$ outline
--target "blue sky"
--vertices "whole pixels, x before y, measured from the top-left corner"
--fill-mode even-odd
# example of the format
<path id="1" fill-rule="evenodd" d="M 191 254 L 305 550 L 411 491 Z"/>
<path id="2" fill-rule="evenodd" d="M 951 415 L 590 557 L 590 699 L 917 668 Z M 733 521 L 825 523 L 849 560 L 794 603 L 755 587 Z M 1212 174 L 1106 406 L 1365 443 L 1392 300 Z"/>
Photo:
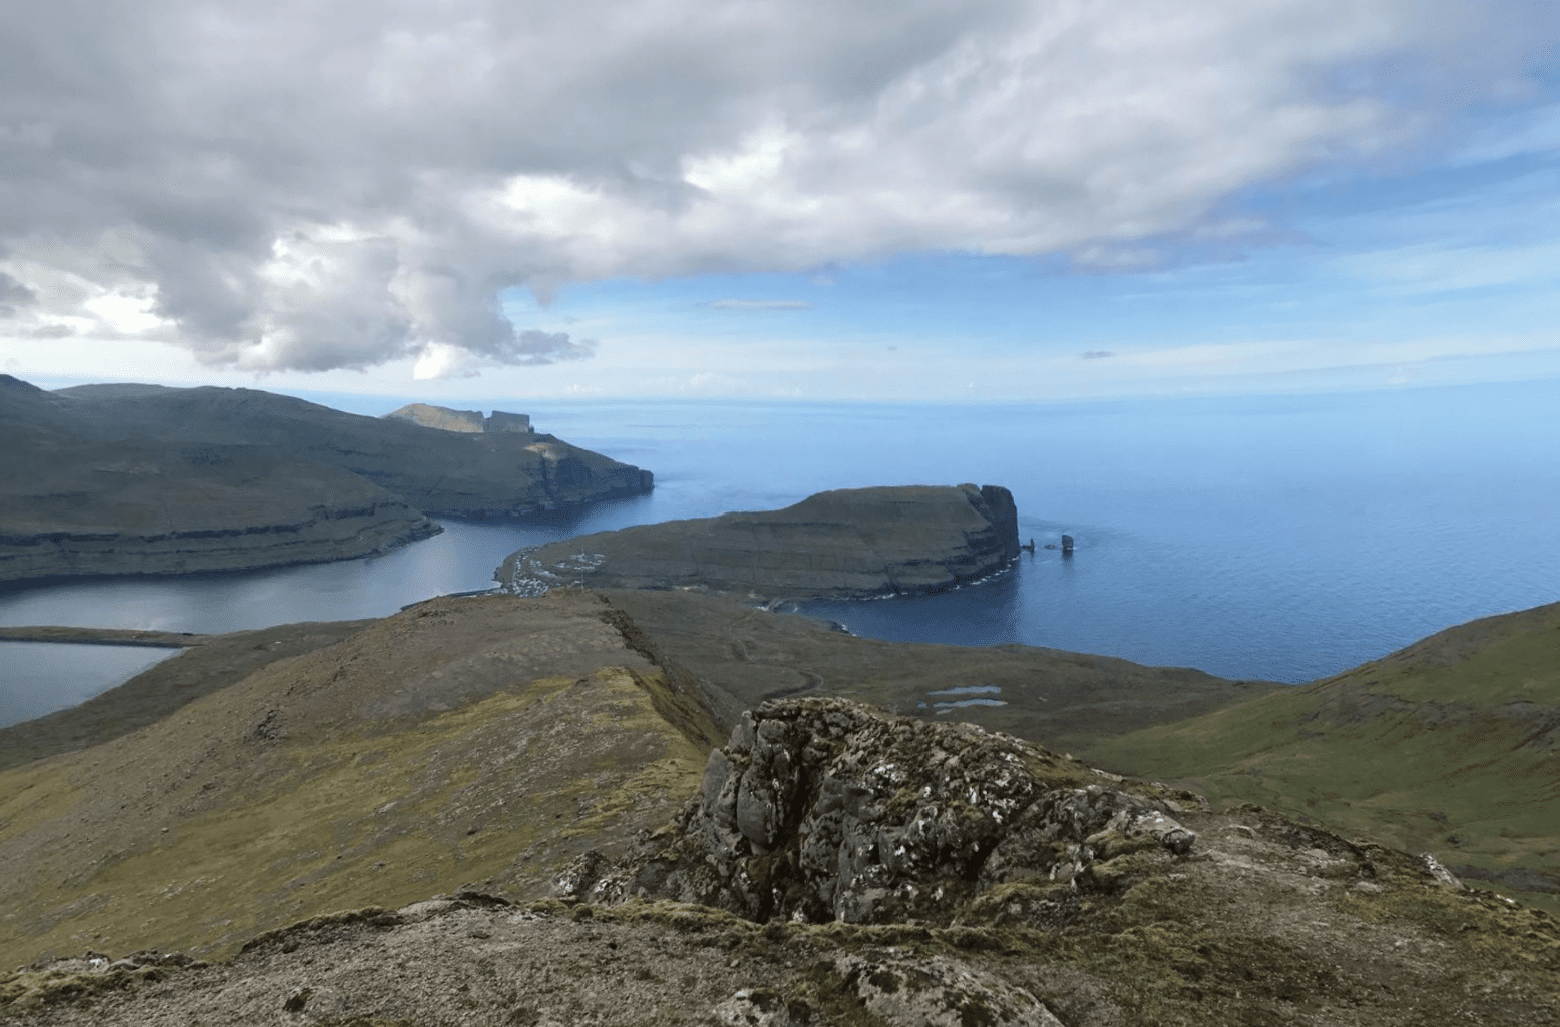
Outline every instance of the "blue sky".
<path id="1" fill-rule="evenodd" d="M 1114 5 L 1028 0 L 977 5 L 913 0 L 887 24 L 865 7 L 829 13 L 787 0 L 732 4 L 719 19 L 694 2 L 587 4 L 545 20 L 458 0 L 459 18 L 433 20 L 415 4 L 376 6 L 372 19 L 234 12 L 221 32 L 184 0 L 82 26 L 79 53 L 25 45 L 31 35 L 65 30 L 42 10 L 13 33 L 19 56 L 0 128 L 14 150 L 0 193 L 0 370 L 51 386 L 89 380 L 145 380 L 462 401 L 462 397 L 664 397 L 982 401 L 1356 389 L 1560 377 L 1555 291 L 1560 100 L 1553 73 L 1556 17 L 1543 5 L 1379 0 L 1324 12 L 1298 0 Z"/>
<path id="2" fill-rule="evenodd" d="M 1560 377 L 1560 176 L 1550 140 L 1539 137 L 1543 150 L 1481 155 L 1472 144 L 1417 167 L 1355 170 L 1321 179 L 1253 188 L 1228 204 L 1264 228 L 1250 240 L 1148 239 L 1136 243 L 1145 267 L 1125 269 L 1089 267 L 1062 255 L 1018 257 L 945 252 L 832 264 L 801 274 L 710 275 L 654 282 L 621 279 L 564 288 L 545 308 L 522 289 L 505 295 L 513 321 L 622 341 L 597 353 L 598 379 L 571 365 L 580 392 L 614 394 L 613 373 L 646 376 L 662 394 L 849 399 L 864 392 L 894 398 L 1015 400 L 1140 394 L 1303 391 Z M 693 355 L 681 366 L 634 362 L 634 353 Z"/>

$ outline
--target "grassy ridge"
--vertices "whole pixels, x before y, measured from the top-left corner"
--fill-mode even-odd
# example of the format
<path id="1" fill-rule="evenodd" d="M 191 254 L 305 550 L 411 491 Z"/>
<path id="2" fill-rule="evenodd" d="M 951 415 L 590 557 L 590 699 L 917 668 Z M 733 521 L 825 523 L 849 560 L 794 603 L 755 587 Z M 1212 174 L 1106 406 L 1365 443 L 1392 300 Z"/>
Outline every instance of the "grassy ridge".
<path id="1" fill-rule="evenodd" d="M 617 836 L 646 791 L 681 800 L 697 786 L 705 755 L 662 726 L 660 753 L 644 743 L 657 718 L 646 692 L 628 671 L 611 668 L 584 680 L 542 679 L 435 718 L 411 731 L 293 747 L 273 780 L 211 810 L 178 819 L 154 841 L 122 852 L 106 851 L 84 867 L 53 866 L 53 873 L 32 875 L 32 893 L 22 907 L 23 929 L 0 940 L 0 964 L 15 964 L 40 953 L 168 947 L 219 955 L 246 937 L 303 917 L 376 903 L 396 906 L 471 882 L 545 874 L 555 860 L 551 848 L 536 844 L 563 826 L 562 836 L 594 843 L 597 835 Z M 66 759 L 0 776 L 0 838 L 13 842 L 78 807 L 83 792 L 70 783 L 85 769 Z M 522 768 L 504 757 L 508 737 L 536 730 L 577 732 L 572 757 L 558 766 Z M 655 758 L 615 765 L 620 742 Z M 584 705 L 595 724 L 574 723 Z"/>
<path id="2" fill-rule="evenodd" d="M 176 948 L 218 957 L 260 931 L 343 908 L 402 904 L 472 884 L 524 896 L 546 894 L 556 865 L 591 847 L 611 852 L 643 827 L 660 825 L 698 787 L 707 753 L 696 716 L 674 726 L 657 711 L 678 703 L 661 674 L 625 647 L 589 596 L 530 601 L 502 597 L 459 603 L 439 601 L 375 623 L 332 646 L 265 665 L 237 683 L 190 701 L 156 723 L 103 743 L 0 771 L 0 966 L 15 966 L 48 954 Z"/>
<path id="3" fill-rule="evenodd" d="M 1210 714 L 1097 742 L 1086 750 L 1091 761 L 1195 788 L 1217 803 L 1252 802 L 1306 815 L 1339 831 L 1367 836 L 1408 851 L 1427 851 L 1537 905 L 1560 910 L 1560 855 L 1560 613 L 1560 603 L 1474 622 L 1433 636 L 1390 656 L 1310 686 L 1268 694 Z"/>

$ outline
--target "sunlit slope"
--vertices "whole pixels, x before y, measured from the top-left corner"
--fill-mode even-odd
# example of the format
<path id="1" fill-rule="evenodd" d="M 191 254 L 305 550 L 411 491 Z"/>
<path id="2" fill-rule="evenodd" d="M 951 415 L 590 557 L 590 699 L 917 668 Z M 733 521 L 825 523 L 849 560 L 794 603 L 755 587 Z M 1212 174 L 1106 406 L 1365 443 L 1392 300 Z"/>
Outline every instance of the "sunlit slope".
<path id="1" fill-rule="evenodd" d="M 641 827 L 660 825 L 697 786 L 715 728 L 603 619 L 600 600 L 576 594 L 528 600 L 505 597 L 427 602 L 317 650 L 271 663 L 135 732 L 0 772 L 0 966 L 15 966 L 47 954 L 163 948 L 217 955 L 261 931 L 341 908 L 401 904 L 484 881 L 517 895 L 546 893 L 553 868 L 585 848 L 614 849 Z"/>
<path id="2" fill-rule="evenodd" d="M 1456 626 L 1385 658 L 1312 685 L 1268 694 L 1213 713 L 1100 741 L 1086 750 L 1090 761 L 1189 785 L 1221 803 L 1252 802 L 1309 815 L 1336 829 L 1362 834 L 1410 851 L 1431 851 L 1446 863 L 1555 909 L 1560 879 L 1560 603 Z"/>

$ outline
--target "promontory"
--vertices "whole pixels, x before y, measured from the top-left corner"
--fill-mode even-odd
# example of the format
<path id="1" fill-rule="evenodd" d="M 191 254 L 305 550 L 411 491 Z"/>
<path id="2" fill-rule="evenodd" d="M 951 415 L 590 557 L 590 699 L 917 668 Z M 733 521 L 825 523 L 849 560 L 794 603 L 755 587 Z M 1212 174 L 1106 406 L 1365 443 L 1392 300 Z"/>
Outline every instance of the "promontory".
<path id="1" fill-rule="evenodd" d="M 431 517 L 483 518 L 516 517 L 650 491 L 651 473 L 533 431 L 520 415 L 505 415 L 496 430 L 450 431 L 400 418 L 366 417 L 259 390 L 204 387 L 183 389 L 131 384 L 81 386 L 49 392 L 13 377 L 0 375 L 0 572 L 0 581 L 88 575 L 161 574 L 243 569 L 361 557 L 439 532 Z"/>
<path id="2" fill-rule="evenodd" d="M 520 594 L 538 594 L 556 585 L 579 585 L 595 588 L 694 589 L 772 599 L 855 598 L 934 591 L 975 581 L 1006 569 L 1018 555 L 1017 511 L 1010 491 L 1002 486 L 888 486 L 825 491 L 780 510 L 727 513 L 715 518 L 680 520 L 576 537 L 511 554 L 495 575 L 506 590 Z"/>

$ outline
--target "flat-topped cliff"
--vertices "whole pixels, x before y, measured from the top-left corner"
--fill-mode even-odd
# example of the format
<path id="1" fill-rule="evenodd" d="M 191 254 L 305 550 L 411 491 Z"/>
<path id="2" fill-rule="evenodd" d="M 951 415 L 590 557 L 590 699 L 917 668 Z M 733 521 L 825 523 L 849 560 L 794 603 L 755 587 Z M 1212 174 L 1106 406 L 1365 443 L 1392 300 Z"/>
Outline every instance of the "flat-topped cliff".
<path id="1" fill-rule="evenodd" d="M 727 513 L 715 518 L 680 520 L 576 537 L 510 555 L 495 576 L 508 591 L 534 595 L 554 586 L 579 584 L 587 587 L 653 589 L 694 588 L 768 598 L 851 598 L 933 591 L 977 580 L 1006 569 L 1018 554 L 1016 505 L 1006 487 L 965 485 L 955 486 L 890 486 L 824 491 L 781 510 Z"/>
<path id="2" fill-rule="evenodd" d="M 472 433 L 491 432 L 516 432 L 529 434 L 533 432 L 528 415 L 495 410 L 486 418 L 477 410 L 460 410 L 422 403 L 414 403 L 405 405 L 383 416 L 443 430 Z"/>

